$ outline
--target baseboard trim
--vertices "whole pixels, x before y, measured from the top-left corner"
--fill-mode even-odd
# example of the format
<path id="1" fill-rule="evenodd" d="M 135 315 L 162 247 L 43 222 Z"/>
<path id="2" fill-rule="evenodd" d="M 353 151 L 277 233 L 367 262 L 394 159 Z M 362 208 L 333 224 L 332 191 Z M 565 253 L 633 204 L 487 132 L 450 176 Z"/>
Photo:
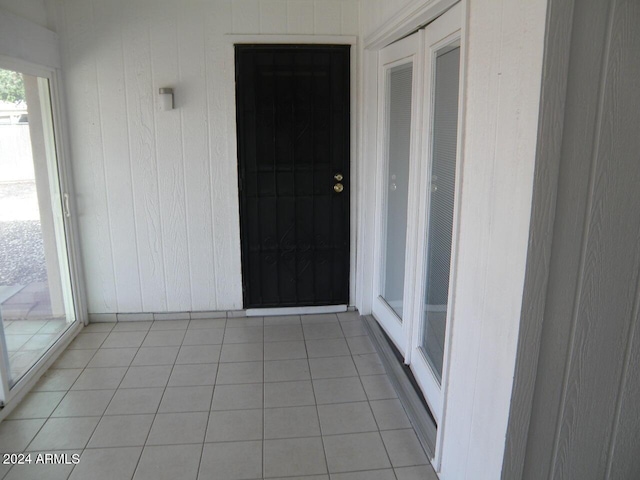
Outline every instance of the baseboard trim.
<path id="1" fill-rule="evenodd" d="M 437 427 L 404 370 L 403 365 L 398 361 L 382 330 L 375 319 L 371 316 L 366 316 L 364 324 L 375 347 L 404 408 L 412 424 L 420 442 L 432 461 L 435 456 L 435 451 Z"/>
<path id="2" fill-rule="evenodd" d="M 251 308 L 246 310 L 247 317 L 256 316 L 291 315 L 313 314 L 334 313 L 340 313 L 348 311 L 347 305 L 328 305 L 326 306 L 291 307 L 273 308 Z"/>

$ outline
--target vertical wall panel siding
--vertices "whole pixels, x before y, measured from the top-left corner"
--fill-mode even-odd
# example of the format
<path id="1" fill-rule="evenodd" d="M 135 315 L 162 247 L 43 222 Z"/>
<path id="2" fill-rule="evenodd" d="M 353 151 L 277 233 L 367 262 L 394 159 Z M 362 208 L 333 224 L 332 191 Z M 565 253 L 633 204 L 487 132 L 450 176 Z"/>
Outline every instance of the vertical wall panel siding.
<path id="1" fill-rule="evenodd" d="M 123 12 L 119 2 L 99 2 L 94 5 L 94 31 L 101 53 L 96 60 L 97 65 L 98 91 L 101 110 L 102 139 L 106 194 L 110 215 L 108 227 L 110 233 L 109 238 L 111 242 L 114 274 L 118 280 L 115 285 L 118 309 L 125 307 L 130 310 L 142 311 L 140 276 L 138 268 L 135 221 L 132 208 L 133 198 L 130 155 L 128 147 L 129 141 L 129 134 L 127 126 L 127 105 L 124 72 L 122 37 L 120 27 L 113 31 L 113 26 L 121 23 Z"/>
<path id="2" fill-rule="evenodd" d="M 225 34 L 287 33 L 354 34 L 358 28 L 357 0 L 327 1 L 320 7 L 311 0 L 58 0 L 61 34 L 82 242 L 90 313 L 241 309 L 242 305 L 235 138 L 229 139 L 235 130 L 233 67 Z M 159 87 L 174 87 L 176 110 L 159 113 L 157 105 Z"/>
<path id="3" fill-rule="evenodd" d="M 342 2 L 341 5 L 342 12 L 341 21 L 341 34 L 351 34 L 355 35 L 359 33 L 359 24 L 358 19 L 359 5 L 354 2 Z"/>
<path id="4" fill-rule="evenodd" d="M 234 0 L 231 2 L 232 8 L 232 19 L 233 33 L 243 34 L 244 33 L 260 33 L 260 2 L 257 0 Z"/>
<path id="5" fill-rule="evenodd" d="M 182 119 L 184 108 L 161 112 L 157 107 L 158 89 L 162 87 L 178 87 L 175 100 L 178 106 L 182 101 L 178 93 L 186 92 L 189 88 L 180 81 L 182 59 L 178 54 L 183 38 L 183 32 L 179 27 L 179 20 L 182 14 L 183 5 L 170 0 L 157 1 L 160 8 L 156 8 L 156 12 L 148 12 L 152 21 L 150 26 L 151 62 L 153 77 L 152 99 L 155 112 L 156 160 L 158 169 L 159 209 L 161 213 L 163 258 L 165 270 L 167 310 L 172 311 L 190 310 L 189 246 L 187 232 L 183 135 L 184 127 Z"/>
<path id="6" fill-rule="evenodd" d="M 287 5 L 287 33 L 292 34 L 302 34 L 310 32 L 313 32 L 314 25 L 313 6 L 313 0 L 288 0 Z"/>
<path id="7" fill-rule="evenodd" d="M 286 0 L 271 0 L 268 2 L 260 2 L 260 32 L 264 34 L 273 34 L 285 32 L 287 31 L 287 4 Z"/>
<path id="8" fill-rule="evenodd" d="M 314 33 L 319 34 L 339 34 L 341 27 L 341 0 L 314 0 Z"/>
<path id="9" fill-rule="evenodd" d="M 98 40 L 94 33 L 92 3 L 73 0 L 66 3 L 66 33 L 67 67 L 74 73 L 66 78 L 68 92 L 75 97 L 69 108 L 69 116 L 74 126 L 75 134 L 72 138 L 72 152 L 75 158 L 83 159 L 74 166 L 75 182 L 77 186 L 79 225 L 82 238 L 86 240 L 82 245 L 87 283 L 88 306 L 91 310 L 101 312 L 113 311 L 117 309 L 114 266 L 112 252 L 110 222 L 103 161 L 103 140 L 101 130 L 101 115 L 95 57 L 98 51 L 104 53 L 104 48 L 98 49 Z"/>
<path id="10" fill-rule="evenodd" d="M 123 3 L 125 14 L 124 48 L 125 62 L 125 76 L 128 99 L 128 109 L 127 118 L 129 123 L 134 199 L 134 211 L 136 220 L 139 262 L 142 287 L 143 311 L 162 311 L 167 309 L 166 282 L 163 254 L 162 235 L 162 221 L 159 203 L 160 197 L 157 168 L 155 123 L 156 119 L 155 102 L 157 94 L 153 90 L 151 51 L 150 13 L 157 9 L 153 2 L 146 0 L 137 0 Z"/>
<path id="11" fill-rule="evenodd" d="M 523 479 L 640 479 L 638 403 L 640 399 L 638 324 L 640 305 L 640 221 L 638 215 L 640 172 L 637 153 L 640 148 L 637 126 L 640 120 L 637 80 L 640 75 L 640 32 L 635 28 L 640 20 L 640 8 L 634 0 L 593 1 L 574 4 L 566 102 L 549 282 Z"/>
<path id="12" fill-rule="evenodd" d="M 207 78 L 207 68 L 208 62 L 203 60 L 206 54 L 205 39 L 206 19 L 203 8 L 207 0 L 189 0 L 182 9 L 179 21 L 180 36 L 178 50 L 180 71 L 179 94 L 176 99 L 182 116 L 183 155 L 186 189 L 186 210 L 185 215 L 188 235 L 191 297 L 191 310 L 210 310 L 216 307 L 217 294 L 215 284 L 214 246 L 213 239 L 209 141 L 210 135 L 208 124 L 209 120 Z"/>

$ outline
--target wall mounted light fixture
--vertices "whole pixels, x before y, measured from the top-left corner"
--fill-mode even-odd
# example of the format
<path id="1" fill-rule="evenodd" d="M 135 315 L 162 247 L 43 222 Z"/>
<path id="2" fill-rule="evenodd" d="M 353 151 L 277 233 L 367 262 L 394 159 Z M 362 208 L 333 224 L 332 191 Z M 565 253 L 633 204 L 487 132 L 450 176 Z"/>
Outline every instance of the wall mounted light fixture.
<path id="1" fill-rule="evenodd" d="M 159 95 L 160 96 L 159 103 L 159 111 L 165 111 L 172 110 L 174 107 L 174 103 L 173 88 L 159 88 Z"/>

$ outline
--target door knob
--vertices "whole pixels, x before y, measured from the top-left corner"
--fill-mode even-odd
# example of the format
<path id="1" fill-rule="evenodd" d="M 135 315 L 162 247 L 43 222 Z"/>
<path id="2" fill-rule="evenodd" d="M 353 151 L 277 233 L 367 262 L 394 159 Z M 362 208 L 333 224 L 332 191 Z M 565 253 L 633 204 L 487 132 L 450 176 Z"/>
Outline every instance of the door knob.
<path id="1" fill-rule="evenodd" d="M 336 193 L 341 193 L 344 189 L 344 187 L 342 183 L 336 183 L 333 188 Z"/>
<path id="2" fill-rule="evenodd" d="M 338 174 L 334 175 L 334 179 L 338 182 L 341 182 L 343 179 L 344 178 L 342 174 L 340 173 L 336 173 Z"/>

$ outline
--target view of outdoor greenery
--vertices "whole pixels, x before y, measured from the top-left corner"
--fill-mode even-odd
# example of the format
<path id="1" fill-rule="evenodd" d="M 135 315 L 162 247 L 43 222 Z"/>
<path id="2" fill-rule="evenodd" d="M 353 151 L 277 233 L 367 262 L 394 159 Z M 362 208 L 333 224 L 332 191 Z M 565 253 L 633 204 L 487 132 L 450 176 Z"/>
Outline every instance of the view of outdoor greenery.
<path id="1" fill-rule="evenodd" d="M 25 100 L 25 94 L 23 78 L 21 73 L 9 70 L 0 69 L 0 101 L 15 103 Z"/>

